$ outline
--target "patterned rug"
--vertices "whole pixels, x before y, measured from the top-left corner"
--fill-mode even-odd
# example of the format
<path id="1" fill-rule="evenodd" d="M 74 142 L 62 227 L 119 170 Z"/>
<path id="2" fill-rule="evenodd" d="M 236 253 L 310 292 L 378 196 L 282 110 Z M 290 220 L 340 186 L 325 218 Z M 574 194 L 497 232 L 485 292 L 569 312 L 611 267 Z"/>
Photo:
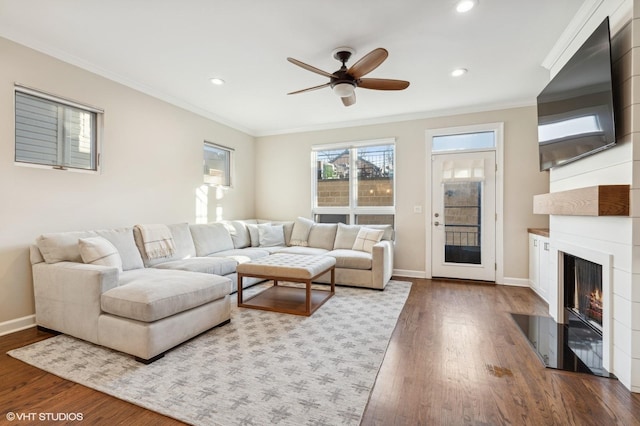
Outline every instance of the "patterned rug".
<path id="1" fill-rule="evenodd" d="M 138 363 L 130 356 L 63 335 L 56 336 L 9 352 L 11 356 L 63 378 L 81 384 L 154 411 L 194 425 L 309 425 L 318 426 L 359 424 L 398 318 L 410 291 L 411 283 L 391 280 L 384 291 L 337 287 L 335 296 L 330 299 L 310 317 L 306 317 L 233 307 L 230 324 L 212 330 L 170 351 L 161 359 L 149 365 Z M 251 292 L 262 291 L 266 285 L 252 287 Z"/>

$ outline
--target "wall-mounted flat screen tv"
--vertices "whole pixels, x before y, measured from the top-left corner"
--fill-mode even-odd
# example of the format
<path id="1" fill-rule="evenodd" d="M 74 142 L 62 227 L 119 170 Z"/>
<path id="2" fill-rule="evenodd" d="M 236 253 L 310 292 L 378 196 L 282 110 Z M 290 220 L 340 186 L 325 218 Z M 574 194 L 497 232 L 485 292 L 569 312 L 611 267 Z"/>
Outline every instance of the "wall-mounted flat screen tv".
<path id="1" fill-rule="evenodd" d="M 545 170 L 571 162 L 613 146 L 616 142 L 615 131 L 615 120 L 609 21 L 607 17 L 543 90 L 537 98 L 538 120 L 538 131 L 540 170 Z"/>

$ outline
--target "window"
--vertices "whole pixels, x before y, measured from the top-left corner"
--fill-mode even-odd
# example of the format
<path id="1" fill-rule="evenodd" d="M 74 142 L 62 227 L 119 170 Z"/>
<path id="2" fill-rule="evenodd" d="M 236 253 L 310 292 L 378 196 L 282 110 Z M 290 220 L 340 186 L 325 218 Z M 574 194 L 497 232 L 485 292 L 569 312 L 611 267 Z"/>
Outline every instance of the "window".
<path id="1" fill-rule="evenodd" d="M 481 132 L 441 135 L 433 136 L 432 141 L 432 152 L 456 151 L 480 149 L 493 149 L 496 147 L 495 142 L 495 131 L 479 131 Z"/>
<path id="2" fill-rule="evenodd" d="M 233 150 L 228 148 L 205 141 L 204 146 L 204 182 L 210 185 L 226 187 L 231 187 L 231 174 L 232 154 Z"/>
<path id="3" fill-rule="evenodd" d="M 312 152 L 313 172 L 313 187 L 314 201 L 313 212 L 316 222 L 337 222 L 361 224 L 394 224 L 395 202 L 394 172 L 395 168 L 395 141 L 391 139 L 314 147 Z"/>
<path id="4" fill-rule="evenodd" d="M 19 86 L 15 86 L 15 163 L 48 166 L 61 170 L 72 169 L 98 171 L 98 121 L 102 111 Z"/>

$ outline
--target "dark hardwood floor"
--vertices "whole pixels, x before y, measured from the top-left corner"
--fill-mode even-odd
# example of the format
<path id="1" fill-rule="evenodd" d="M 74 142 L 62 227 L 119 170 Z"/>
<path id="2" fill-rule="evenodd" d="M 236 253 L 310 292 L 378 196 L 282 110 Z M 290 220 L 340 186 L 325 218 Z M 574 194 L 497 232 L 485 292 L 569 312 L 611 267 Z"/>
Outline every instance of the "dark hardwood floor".
<path id="1" fill-rule="evenodd" d="M 365 425 L 640 425 L 640 395 L 632 394 L 618 381 L 581 374 L 545 369 L 510 317 L 510 312 L 546 315 L 547 307 L 530 289 L 461 282 L 412 279 L 414 285 L 399 320 L 362 421 Z M 100 425 L 175 425 L 179 422 L 49 374 L 9 357 L 6 351 L 52 336 L 35 328 L 0 337 L 0 424 L 5 424 L 7 412 L 28 413 L 82 413 L 85 424 Z M 35 424 L 39 422 L 18 421 L 9 424 Z"/>

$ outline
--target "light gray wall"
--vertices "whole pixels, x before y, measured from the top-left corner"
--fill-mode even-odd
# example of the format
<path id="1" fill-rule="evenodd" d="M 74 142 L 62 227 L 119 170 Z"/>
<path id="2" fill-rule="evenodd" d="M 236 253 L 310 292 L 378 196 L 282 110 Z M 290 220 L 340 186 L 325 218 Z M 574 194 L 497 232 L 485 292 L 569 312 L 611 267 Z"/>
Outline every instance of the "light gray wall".
<path id="1" fill-rule="evenodd" d="M 311 132 L 261 137 L 256 140 L 256 171 L 259 178 L 256 182 L 256 213 L 258 217 L 277 219 L 293 218 L 297 216 L 311 217 L 311 169 L 310 153 L 312 145 L 392 137 L 396 138 L 396 257 L 395 268 L 417 276 L 425 273 L 427 255 L 426 226 L 430 210 L 430 201 L 427 197 L 429 181 L 425 171 L 426 149 L 425 130 L 497 122 L 504 122 L 504 207 L 504 268 L 505 282 L 525 284 L 528 277 L 528 242 L 527 227 L 548 227 L 548 217 L 532 214 L 532 195 L 548 192 L 548 172 L 539 172 L 537 144 L 537 119 L 536 110 L 534 106 L 487 112 Z M 423 214 L 415 214 L 413 208 L 418 205 L 423 206 Z"/>
<path id="2" fill-rule="evenodd" d="M 234 189 L 209 193 L 202 219 L 251 217 L 254 213 L 254 141 L 253 137 L 163 102 L 116 83 L 4 39 L 0 38 L 0 168 L 0 333 L 2 323 L 32 315 L 34 310 L 28 247 L 40 233 L 129 226 L 139 223 L 153 223 L 196 222 L 197 191 L 202 182 L 203 141 L 207 140 L 234 148 L 237 164 L 250 166 L 236 168 Z M 14 122 L 13 91 L 15 82 L 104 109 L 104 130 L 103 169 L 101 174 L 86 174 L 18 166 L 14 165 Z"/>

